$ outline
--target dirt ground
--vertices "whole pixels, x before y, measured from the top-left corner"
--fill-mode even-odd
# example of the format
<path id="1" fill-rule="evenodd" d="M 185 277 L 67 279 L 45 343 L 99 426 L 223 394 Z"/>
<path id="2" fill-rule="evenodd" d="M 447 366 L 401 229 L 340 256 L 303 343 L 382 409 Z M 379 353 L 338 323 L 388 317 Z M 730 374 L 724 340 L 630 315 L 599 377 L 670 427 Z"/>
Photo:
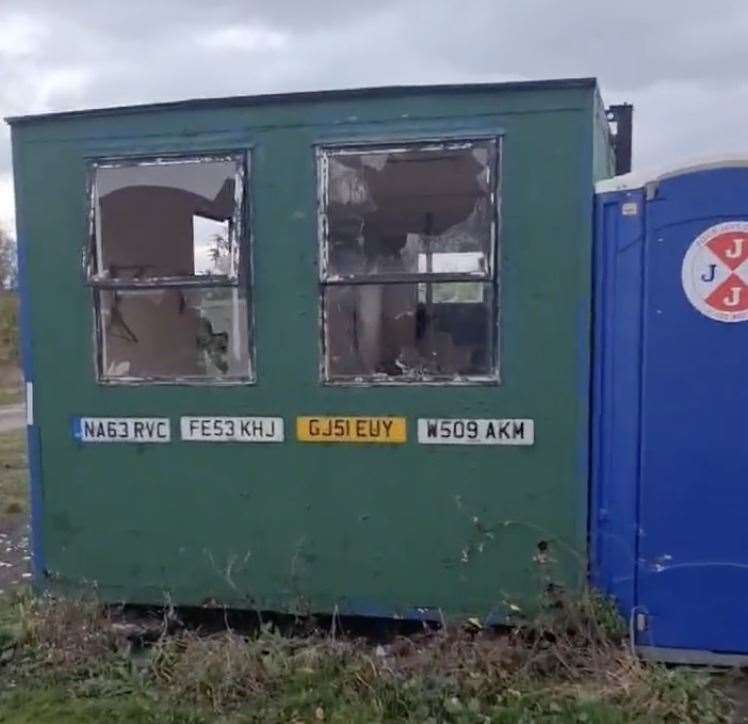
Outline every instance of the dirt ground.
<path id="1" fill-rule="evenodd" d="M 30 580 L 29 568 L 30 556 L 29 551 L 27 474 L 24 430 L 25 420 L 25 410 L 22 400 L 22 376 L 18 366 L 2 362 L 0 366 L 0 595 Z"/>
<path id="2" fill-rule="evenodd" d="M 23 382 L 23 378 L 21 370 L 18 364 L 8 362 L 3 360 L 1 356 L 0 357 L 0 387 L 7 387 L 20 388 Z M 0 355 L 5 354 L 0 350 Z"/>
<path id="3" fill-rule="evenodd" d="M 22 429 L 25 423 L 25 406 L 19 402 L 19 404 L 5 405 L 0 406 L 0 434 L 6 433 Z"/>
<path id="4" fill-rule="evenodd" d="M 0 411 L 6 406 L 19 404 L 22 400 L 23 381 L 21 371 L 17 366 L 4 363 L 0 361 Z"/>
<path id="5" fill-rule="evenodd" d="M 30 558 L 29 547 L 26 456 L 23 429 L 18 429 L 12 432 L 0 434 L 0 594 L 30 580 L 29 566 Z"/>
<path id="6" fill-rule="evenodd" d="M 12 520 L 10 516 L 2 516 L 0 520 L 0 595 L 24 583 L 28 583 L 31 575 L 29 571 L 30 558 L 29 553 L 29 546 L 28 527 L 25 521 L 18 522 Z"/>
<path id="7" fill-rule="evenodd" d="M 741 678 L 726 686 L 726 692 L 735 705 L 732 722 L 735 724 L 744 724 L 748 723 L 748 675 L 744 674 Z"/>

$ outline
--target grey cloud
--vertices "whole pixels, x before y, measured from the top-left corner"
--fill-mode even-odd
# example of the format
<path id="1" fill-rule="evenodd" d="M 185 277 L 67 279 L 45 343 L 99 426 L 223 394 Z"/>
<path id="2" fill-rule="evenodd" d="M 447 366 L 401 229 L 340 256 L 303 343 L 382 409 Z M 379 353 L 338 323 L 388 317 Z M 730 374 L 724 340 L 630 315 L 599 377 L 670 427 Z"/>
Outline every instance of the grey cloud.
<path id="1" fill-rule="evenodd" d="M 585 0 L 564 3 L 557 0 L 389 0 L 348 0 L 212 0 L 131 0 L 119 3 L 103 0 L 2 0 L 0 7 L 0 115 L 233 94 L 406 83 L 459 82 L 597 75 L 607 102 L 627 100 L 637 103 L 635 159 L 642 164 L 658 163 L 703 151 L 746 150 L 741 124 L 748 108 L 748 92 L 744 77 L 748 61 L 748 8 L 743 0 L 656 2 L 637 0 L 624 4 Z M 3 55 L 3 23 L 13 28 L 12 17 L 32 28 L 25 46 Z M 9 172 L 8 133 L 0 129 L 0 179 Z"/>

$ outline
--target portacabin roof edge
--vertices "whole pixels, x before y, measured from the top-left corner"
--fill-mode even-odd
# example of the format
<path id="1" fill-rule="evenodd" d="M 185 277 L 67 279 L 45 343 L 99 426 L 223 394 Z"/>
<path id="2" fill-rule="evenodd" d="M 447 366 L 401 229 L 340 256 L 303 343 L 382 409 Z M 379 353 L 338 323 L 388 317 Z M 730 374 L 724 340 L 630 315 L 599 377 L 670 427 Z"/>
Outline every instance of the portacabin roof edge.
<path id="1" fill-rule="evenodd" d="M 5 117 L 5 122 L 12 126 L 55 120 L 97 117 L 113 115 L 134 114 L 187 109 L 206 109 L 224 107 L 236 107 L 319 100 L 332 100 L 440 93 L 465 93 L 520 90 L 543 90 L 598 87 L 596 77 L 571 78 L 456 84 L 414 85 L 399 85 L 272 93 L 209 98 L 198 98 L 143 104 L 115 106 L 80 110 L 70 110 L 36 114 L 17 115 Z"/>

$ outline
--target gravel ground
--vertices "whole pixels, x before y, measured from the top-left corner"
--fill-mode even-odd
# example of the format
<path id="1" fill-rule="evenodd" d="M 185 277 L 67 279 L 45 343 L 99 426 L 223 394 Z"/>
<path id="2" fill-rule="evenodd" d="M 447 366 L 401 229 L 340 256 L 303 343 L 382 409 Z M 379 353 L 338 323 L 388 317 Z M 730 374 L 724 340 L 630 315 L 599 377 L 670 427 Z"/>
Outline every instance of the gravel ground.
<path id="1" fill-rule="evenodd" d="M 25 408 L 23 404 L 15 404 L 0 407 L 0 434 L 14 431 L 23 427 L 25 423 Z"/>
<path id="2" fill-rule="evenodd" d="M 20 585 L 29 583 L 31 576 L 29 571 L 30 563 L 28 525 L 25 520 L 20 521 L 12 520 L 9 515 L 4 518 L 0 518 L 0 594 L 7 592 Z"/>

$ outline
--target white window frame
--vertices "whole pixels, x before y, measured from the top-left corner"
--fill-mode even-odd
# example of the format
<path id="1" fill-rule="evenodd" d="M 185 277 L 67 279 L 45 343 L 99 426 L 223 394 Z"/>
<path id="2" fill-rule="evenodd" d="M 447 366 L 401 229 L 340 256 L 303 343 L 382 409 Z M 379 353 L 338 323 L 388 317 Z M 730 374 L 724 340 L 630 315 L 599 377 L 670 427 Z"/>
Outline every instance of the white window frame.
<path id="1" fill-rule="evenodd" d="M 94 322 L 93 341 L 97 382 L 106 385 L 168 385 L 231 386 L 253 384 L 255 379 L 254 316 L 252 300 L 252 244 L 251 225 L 248 217 L 249 203 L 250 155 L 248 151 L 228 151 L 226 152 L 190 153 L 98 158 L 91 160 L 88 165 L 89 233 L 84 252 L 85 283 L 91 288 Z M 133 279 L 111 278 L 102 267 L 101 229 L 96 180 L 99 169 L 164 165 L 195 164 L 201 162 L 235 162 L 236 173 L 234 213 L 229 223 L 230 267 L 227 274 L 148 277 Z M 104 347 L 100 295 L 101 291 L 161 290 L 165 289 L 232 289 L 234 299 L 240 290 L 244 292 L 247 308 L 247 350 L 248 368 L 245 375 L 228 377 L 199 375 L 183 377 L 177 375 L 153 377 L 107 375 L 104 366 Z"/>
<path id="2" fill-rule="evenodd" d="M 374 142 L 326 143 L 316 146 L 318 253 L 319 283 L 320 354 L 319 377 L 322 384 L 332 386 L 421 386 L 498 385 L 501 381 L 501 342 L 499 327 L 501 303 L 500 296 L 500 237 L 501 221 L 503 136 L 495 134 L 442 139 L 406 140 L 399 142 Z M 356 274 L 338 274 L 330 272 L 328 251 L 329 237 L 329 224 L 327 216 L 329 187 L 329 161 L 334 156 L 352 154 L 390 154 L 417 151 L 436 151 L 471 148 L 475 145 L 488 142 L 495 144 L 495 162 L 489 169 L 490 204 L 492 208 L 487 271 L 437 273 L 433 272 Z M 492 289 L 490 351 L 491 368 L 488 374 L 472 375 L 426 376 L 404 379 L 381 373 L 358 376 L 335 376 L 330 374 L 327 353 L 328 328 L 325 311 L 325 292 L 328 287 L 368 284 L 424 283 L 437 284 L 441 282 L 478 282 L 491 285 Z"/>

